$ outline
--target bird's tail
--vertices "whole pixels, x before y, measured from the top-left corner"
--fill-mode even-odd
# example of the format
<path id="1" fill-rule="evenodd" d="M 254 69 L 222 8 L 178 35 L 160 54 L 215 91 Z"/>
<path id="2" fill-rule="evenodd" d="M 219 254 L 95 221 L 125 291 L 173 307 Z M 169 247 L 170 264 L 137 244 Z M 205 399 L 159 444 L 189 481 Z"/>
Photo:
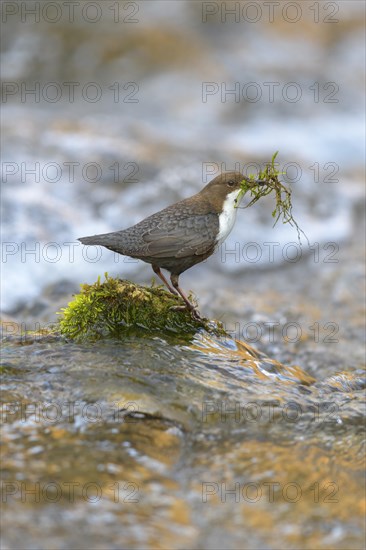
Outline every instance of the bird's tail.
<path id="1" fill-rule="evenodd" d="M 100 245 L 105 246 L 105 245 L 108 240 L 108 235 L 110 234 L 100 234 L 98 235 L 90 236 L 79 238 L 78 239 L 82 244 L 89 245 Z"/>
<path id="2" fill-rule="evenodd" d="M 108 233 L 91 236 L 84 237 L 77 239 L 85 245 L 99 245 L 103 246 L 108 249 L 123 255 L 131 255 L 131 250 L 121 238 L 122 231 L 120 232 Z"/>

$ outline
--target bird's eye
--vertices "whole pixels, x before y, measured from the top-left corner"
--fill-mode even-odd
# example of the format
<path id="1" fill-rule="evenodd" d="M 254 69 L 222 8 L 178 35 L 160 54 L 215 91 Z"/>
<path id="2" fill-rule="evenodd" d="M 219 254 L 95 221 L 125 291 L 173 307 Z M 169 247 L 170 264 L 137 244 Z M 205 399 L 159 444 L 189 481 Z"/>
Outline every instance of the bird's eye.
<path id="1" fill-rule="evenodd" d="M 235 181 L 233 180 L 229 180 L 227 183 L 228 186 L 231 187 L 235 185 Z"/>

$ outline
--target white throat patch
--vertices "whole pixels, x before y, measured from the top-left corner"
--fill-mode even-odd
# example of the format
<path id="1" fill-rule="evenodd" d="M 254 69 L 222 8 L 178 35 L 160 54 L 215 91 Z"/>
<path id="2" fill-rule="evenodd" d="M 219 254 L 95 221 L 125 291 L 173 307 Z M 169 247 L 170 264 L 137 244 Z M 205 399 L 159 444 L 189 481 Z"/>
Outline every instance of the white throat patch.
<path id="1" fill-rule="evenodd" d="M 237 211 L 235 200 L 236 200 L 241 190 L 235 190 L 227 195 L 223 205 L 223 209 L 219 216 L 219 227 L 218 240 L 217 244 L 220 245 L 225 240 L 232 230 L 235 223 Z"/>

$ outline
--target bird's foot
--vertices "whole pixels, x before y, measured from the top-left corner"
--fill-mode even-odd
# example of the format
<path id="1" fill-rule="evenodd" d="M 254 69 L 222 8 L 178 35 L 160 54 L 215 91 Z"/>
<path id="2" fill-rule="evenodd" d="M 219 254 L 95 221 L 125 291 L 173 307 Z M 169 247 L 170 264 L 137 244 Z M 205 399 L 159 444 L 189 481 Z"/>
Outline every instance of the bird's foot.
<path id="1" fill-rule="evenodd" d="M 202 321 L 203 319 L 200 314 L 196 308 L 193 308 L 191 311 L 193 318 L 198 321 Z"/>
<path id="2" fill-rule="evenodd" d="M 197 309 L 191 304 L 190 306 L 186 305 L 178 306 L 174 306 L 170 307 L 170 310 L 175 311 L 185 311 L 188 309 L 191 313 L 193 318 L 197 321 L 202 321 L 203 319 Z"/>

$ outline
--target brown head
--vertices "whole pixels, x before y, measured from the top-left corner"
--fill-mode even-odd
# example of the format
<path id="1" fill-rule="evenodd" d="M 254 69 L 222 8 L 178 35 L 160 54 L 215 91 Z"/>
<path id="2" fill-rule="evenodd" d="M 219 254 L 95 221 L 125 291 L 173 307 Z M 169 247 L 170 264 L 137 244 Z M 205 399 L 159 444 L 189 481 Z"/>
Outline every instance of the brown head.
<path id="1" fill-rule="evenodd" d="M 209 182 L 201 191 L 198 195 L 205 198 L 214 208 L 216 212 L 220 212 L 223 204 L 227 197 L 230 195 L 236 198 L 240 192 L 241 184 L 245 177 L 239 172 L 233 171 L 221 174 Z"/>

